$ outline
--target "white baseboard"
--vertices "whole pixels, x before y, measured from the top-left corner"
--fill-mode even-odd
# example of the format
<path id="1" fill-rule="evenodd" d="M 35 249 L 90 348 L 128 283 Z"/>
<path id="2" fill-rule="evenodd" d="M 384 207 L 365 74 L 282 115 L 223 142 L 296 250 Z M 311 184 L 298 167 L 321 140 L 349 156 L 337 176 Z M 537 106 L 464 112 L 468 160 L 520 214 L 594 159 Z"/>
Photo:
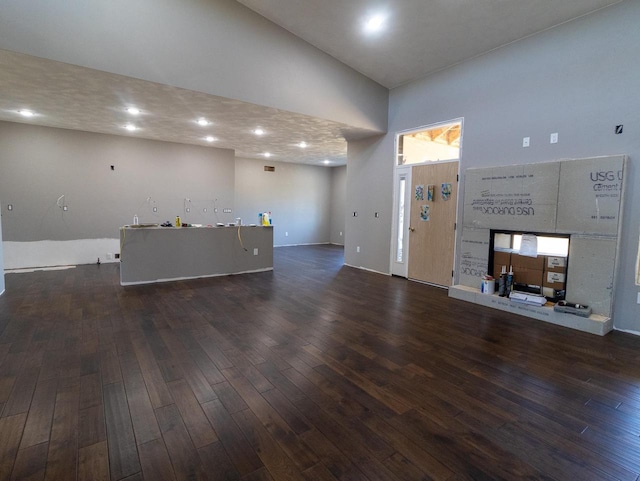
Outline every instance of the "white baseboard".
<path id="1" fill-rule="evenodd" d="M 290 244 L 286 244 L 274 245 L 274 248 L 279 247 L 284 247 L 303 246 L 322 245 L 327 245 L 331 243 L 327 242 L 318 242 L 316 243 L 304 243 Z"/>
<path id="2" fill-rule="evenodd" d="M 391 273 L 388 273 L 375 270 L 367 268 L 361 266 L 357 266 L 345 263 L 344 265 L 358 269 L 370 272 L 387 276 L 391 276 Z"/>
<path id="3" fill-rule="evenodd" d="M 25 242 L 3 241 L 4 261 L 5 270 L 27 268 L 87 264 L 96 264 L 99 257 L 101 263 L 119 262 L 115 258 L 115 254 L 120 252 L 120 240 L 116 238 L 110 239 L 84 239 L 64 241 L 41 241 Z M 112 259 L 107 260 L 107 254 L 112 254 Z"/>
<path id="4" fill-rule="evenodd" d="M 640 336 L 640 331 L 630 330 L 616 328 L 614 324 L 613 329 L 613 330 L 630 334 L 638 336 Z"/>

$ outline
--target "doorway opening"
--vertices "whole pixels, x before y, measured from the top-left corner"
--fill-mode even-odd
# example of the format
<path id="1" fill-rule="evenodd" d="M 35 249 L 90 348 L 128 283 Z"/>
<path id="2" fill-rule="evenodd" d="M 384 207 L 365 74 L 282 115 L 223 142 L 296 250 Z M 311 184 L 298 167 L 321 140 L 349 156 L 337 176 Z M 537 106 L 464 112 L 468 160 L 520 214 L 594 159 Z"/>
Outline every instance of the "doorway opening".
<path id="1" fill-rule="evenodd" d="M 391 259 L 391 274 L 444 287 L 450 286 L 453 280 L 457 199 L 462 133 L 462 119 L 455 120 L 398 133 L 396 137 L 396 155 L 394 173 L 394 194 L 393 237 Z"/>

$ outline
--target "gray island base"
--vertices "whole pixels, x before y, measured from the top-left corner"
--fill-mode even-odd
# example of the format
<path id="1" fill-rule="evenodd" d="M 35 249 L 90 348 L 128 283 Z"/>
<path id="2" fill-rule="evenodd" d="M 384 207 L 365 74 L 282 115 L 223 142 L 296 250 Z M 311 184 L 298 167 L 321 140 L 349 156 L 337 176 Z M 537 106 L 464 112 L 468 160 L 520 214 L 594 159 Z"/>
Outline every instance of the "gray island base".
<path id="1" fill-rule="evenodd" d="M 120 229 L 121 254 L 120 263 L 120 284 L 124 286 L 236 274 L 258 272 L 273 270 L 273 228 L 269 226 L 215 227 L 134 227 L 126 226 Z"/>

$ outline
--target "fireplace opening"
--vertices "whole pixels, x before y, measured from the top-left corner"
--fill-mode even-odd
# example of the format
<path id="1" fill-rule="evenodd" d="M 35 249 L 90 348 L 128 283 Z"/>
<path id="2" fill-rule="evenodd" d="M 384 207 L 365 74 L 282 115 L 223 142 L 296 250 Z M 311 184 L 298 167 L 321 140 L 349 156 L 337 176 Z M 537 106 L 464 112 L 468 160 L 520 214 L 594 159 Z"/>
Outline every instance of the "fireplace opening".
<path id="1" fill-rule="evenodd" d="M 568 273 L 568 262 L 570 234 L 538 233 L 498 230 L 491 230 L 490 237 L 488 272 L 498 281 L 502 272 L 513 272 L 513 291 L 542 295 L 552 302 L 564 300 L 566 295 L 566 285 Z"/>

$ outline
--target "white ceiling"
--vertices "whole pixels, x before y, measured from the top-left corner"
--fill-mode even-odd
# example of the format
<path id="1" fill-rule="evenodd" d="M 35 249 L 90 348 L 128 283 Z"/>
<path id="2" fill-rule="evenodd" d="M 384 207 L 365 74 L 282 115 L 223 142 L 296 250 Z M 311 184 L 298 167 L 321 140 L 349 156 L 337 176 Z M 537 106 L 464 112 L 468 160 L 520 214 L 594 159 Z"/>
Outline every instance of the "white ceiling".
<path id="1" fill-rule="evenodd" d="M 621 1 L 616 0 L 308 0 L 237 0 L 243 4 L 382 85 L 391 89 L 426 76 L 499 47 Z M 374 35 L 363 35 L 362 27 L 367 18 L 376 13 L 387 16 L 386 29 Z"/>
<path id="2" fill-rule="evenodd" d="M 273 153 L 271 160 L 321 165 L 328 158 L 332 165 L 345 165 L 347 148 L 345 138 L 362 138 L 376 133 L 321 119 L 53 61 L 0 50 L 0 120 L 232 149 L 241 157 L 264 159 L 263 152 Z M 245 5 L 388 88 L 404 84 L 506 44 L 619 1 L 614 0 L 237 0 Z M 371 38 L 363 35 L 361 28 L 366 15 L 380 12 L 387 14 L 386 29 Z M 26 120 L 15 112 L 17 108 L 31 108 L 39 114 Z M 124 112 L 131 105 L 141 108 L 144 114 L 134 119 Z M 140 129 L 131 133 L 122 129 L 126 122 L 134 122 Z M 207 127 L 198 126 L 194 121 L 202 116 L 213 122 Z M 257 137 L 251 131 L 259 126 L 267 132 L 265 136 Z M 212 144 L 203 139 L 207 134 L 219 139 Z M 309 145 L 305 150 L 297 146 L 302 140 Z"/>

